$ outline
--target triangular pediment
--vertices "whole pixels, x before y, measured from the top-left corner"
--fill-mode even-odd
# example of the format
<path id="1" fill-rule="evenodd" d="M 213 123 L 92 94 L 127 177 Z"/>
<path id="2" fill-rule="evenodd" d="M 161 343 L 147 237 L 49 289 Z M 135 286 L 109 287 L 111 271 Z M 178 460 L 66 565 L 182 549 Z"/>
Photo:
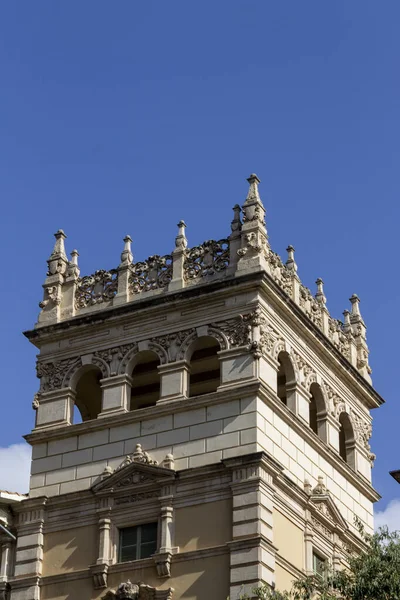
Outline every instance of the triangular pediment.
<path id="1" fill-rule="evenodd" d="M 324 494 L 314 494 L 310 496 L 310 507 L 315 517 L 324 523 L 327 527 L 332 528 L 348 529 L 348 525 L 334 501 L 328 493 Z"/>
<path id="2" fill-rule="evenodd" d="M 106 492 L 112 493 L 129 488 L 134 488 L 154 485 L 158 486 L 173 480 L 177 474 L 173 468 L 168 468 L 164 466 L 159 466 L 157 462 L 151 459 L 147 453 L 143 452 L 140 445 L 138 443 L 135 453 L 126 457 L 114 471 L 107 467 L 102 476 L 102 481 L 95 483 L 92 487 L 92 491 L 96 494 L 102 494 Z M 173 456 L 169 455 L 166 458 L 168 466 L 172 466 L 171 460 Z"/>

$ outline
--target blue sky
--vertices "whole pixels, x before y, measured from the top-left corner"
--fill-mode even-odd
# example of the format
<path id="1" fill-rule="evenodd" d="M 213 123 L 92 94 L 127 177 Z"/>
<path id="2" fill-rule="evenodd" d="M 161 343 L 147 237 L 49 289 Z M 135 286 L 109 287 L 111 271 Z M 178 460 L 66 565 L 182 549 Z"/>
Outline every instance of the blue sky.
<path id="1" fill-rule="evenodd" d="M 373 481 L 382 495 L 381 510 L 400 495 L 400 488 L 387 472 L 400 466 L 398 434 L 400 409 L 397 391 L 400 286 L 397 270 L 399 212 L 400 66 L 400 4 L 395 0 L 378 3 L 367 0 L 324 2 L 317 0 L 257 0 L 109 2 L 98 0 L 59 2 L 22 0 L 0 6 L 0 195 L 1 201 L 0 240 L 4 282 L 0 311 L 3 340 L 1 362 L 1 455 L 13 464 L 21 437 L 33 427 L 32 397 L 38 387 L 34 368 L 36 351 L 20 333 L 34 325 L 54 232 L 61 227 L 67 232 L 67 250 L 79 249 L 82 273 L 118 265 L 124 234 L 132 235 L 135 259 L 172 250 L 178 219 L 186 220 L 189 245 L 228 234 L 233 204 L 244 200 L 249 172 L 256 172 L 262 181 L 260 189 L 266 210 L 271 246 L 284 257 L 287 244 L 294 244 L 301 279 L 313 289 L 316 277 L 323 277 L 330 313 L 340 318 L 352 292 L 360 295 L 362 313 L 367 325 L 374 384 L 388 402 L 374 414 L 373 450 L 377 455 Z M 4 460 L 0 472 L 0 487 L 6 487 Z"/>

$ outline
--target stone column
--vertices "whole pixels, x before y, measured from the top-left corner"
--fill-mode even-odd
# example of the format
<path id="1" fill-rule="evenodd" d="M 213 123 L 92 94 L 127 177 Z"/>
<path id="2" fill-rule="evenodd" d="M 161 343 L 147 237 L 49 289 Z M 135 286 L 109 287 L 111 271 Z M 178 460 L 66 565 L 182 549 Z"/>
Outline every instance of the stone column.
<path id="1" fill-rule="evenodd" d="M 160 547 L 158 552 L 154 556 L 155 561 L 159 577 L 170 577 L 171 573 L 171 562 L 172 554 L 178 550 L 172 547 L 173 506 L 172 504 L 173 498 L 171 486 L 165 486 L 160 497 L 161 508 L 160 527 L 161 531 L 160 540 Z"/>
<path id="2" fill-rule="evenodd" d="M 277 375 L 279 368 L 279 362 L 269 354 L 264 354 L 260 357 L 258 366 L 259 372 L 259 376 L 261 380 L 265 383 L 277 394 Z"/>
<path id="3" fill-rule="evenodd" d="M 130 392 L 132 383 L 132 379 L 128 374 L 123 374 L 100 380 L 100 383 L 102 391 L 102 408 L 101 412 L 98 416 L 98 418 L 107 417 L 110 415 L 128 412 L 130 409 Z"/>
<path id="4" fill-rule="evenodd" d="M 253 588 L 264 584 L 275 585 L 275 559 L 276 549 L 273 544 L 273 502 L 274 498 L 273 473 L 278 474 L 276 465 L 271 464 L 264 453 L 258 453 L 247 457 L 225 460 L 224 464 L 232 471 L 232 481 L 231 485 L 233 505 L 232 519 L 233 523 L 232 541 L 228 543 L 230 550 L 230 598 L 237 598 L 242 594 L 251 594 Z"/>
<path id="5" fill-rule="evenodd" d="M 313 575 L 313 530 L 311 524 L 311 514 L 308 509 L 306 512 L 306 522 L 304 534 L 305 548 L 305 571 L 307 575 Z"/>
<path id="6" fill-rule="evenodd" d="M 181 360 L 161 365 L 158 367 L 161 383 L 160 390 L 160 400 L 156 403 L 159 404 L 168 401 L 182 399 L 188 397 L 189 379 L 189 365 L 185 360 Z"/>
<path id="7" fill-rule="evenodd" d="M 7 538 L 1 541 L 0 542 L 1 553 L 0 566 L 0 583 L 4 583 L 7 582 L 10 574 L 11 556 L 12 548 L 13 544 L 11 540 Z"/>
<path id="8" fill-rule="evenodd" d="M 328 413 L 325 423 L 326 423 L 326 431 L 327 435 L 326 440 L 328 444 L 338 452 L 339 452 L 339 435 L 340 425 L 336 418 L 331 414 Z"/>
<path id="9" fill-rule="evenodd" d="M 78 265 L 78 253 L 76 249 L 71 252 L 71 260 L 68 264 L 65 280 L 62 291 L 61 318 L 66 319 L 75 316 L 76 312 L 75 301 L 75 296 L 80 272 Z"/>
<path id="10" fill-rule="evenodd" d="M 74 404 L 76 393 L 73 389 L 68 387 L 69 388 L 63 388 L 49 392 L 41 392 L 39 405 L 36 412 L 36 420 L 35 429 L 59 426 L 70 425 L 72 422 Z"/>

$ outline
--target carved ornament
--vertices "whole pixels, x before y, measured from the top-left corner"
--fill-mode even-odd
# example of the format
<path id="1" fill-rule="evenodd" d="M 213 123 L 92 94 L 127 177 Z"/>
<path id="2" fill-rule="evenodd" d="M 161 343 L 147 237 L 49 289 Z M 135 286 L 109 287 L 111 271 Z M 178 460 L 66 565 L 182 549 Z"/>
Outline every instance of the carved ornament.
<path id="1" fill-rule="evenodd" d="M 112 269 L 108 271 L 104 270 L 97 270 L 94 274 L 83 277 L 77 280 L 77 285 L 75 295 L 75 305 L 76 309 L 81 309 L 86 307 L 100 304 L 104 302 L 111 301 L 118 291 L 118 269 Z"/>
<path id="2" fill-rule="evenodd" d="M 187 281 L 202 277 L 216 274 L 226 270 L 229 265 L 229 239 L 222 239 L 218 241 L 209 240 L 198 246 L 186 250 L 184 264 L 184 279 Z"/>
<path id="3" fill-rule="evenodd" d="M 153 255 L 143 262 L 139 262 L 132 265 L 129 279 L 130 293 L 135 294 L 143 292 L 167 287 L 172 279 L 172 255 L 167 255 L 161 256 L 157 255 Z"/>
<path id="4" fill-rule="evenodd" d="M 144 584 L 140 582 L 136 583 L 133 583 L 129 581 L 120 584 L 116 591 L 109 590 L 102 598 L 102 600 L 171 600 L 174 591 L 172 587 L 165 590 L 158 590 L 155 588 Z"/>

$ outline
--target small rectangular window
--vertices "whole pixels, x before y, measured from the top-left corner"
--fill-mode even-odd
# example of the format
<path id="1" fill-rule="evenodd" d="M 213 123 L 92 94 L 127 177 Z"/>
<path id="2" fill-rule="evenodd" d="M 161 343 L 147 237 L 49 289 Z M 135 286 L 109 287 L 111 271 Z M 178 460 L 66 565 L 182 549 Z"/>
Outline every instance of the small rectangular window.
<path id="1" fill-rule="evenodd" d="M 119 562 L 123 562 L 147 558 L 156 552 L 157 546 L 157 523 L 150 523 L 122 529 L 120 530 L 119 549 Z"/>
<path id="2" fill-rule="evenodd" d="M 313 570 L 315 574 L 320 576 L 324 578 L 326 574 L 326 559 L 322 557 L 318 554 L 315 552 L 313 552 Z"/>

